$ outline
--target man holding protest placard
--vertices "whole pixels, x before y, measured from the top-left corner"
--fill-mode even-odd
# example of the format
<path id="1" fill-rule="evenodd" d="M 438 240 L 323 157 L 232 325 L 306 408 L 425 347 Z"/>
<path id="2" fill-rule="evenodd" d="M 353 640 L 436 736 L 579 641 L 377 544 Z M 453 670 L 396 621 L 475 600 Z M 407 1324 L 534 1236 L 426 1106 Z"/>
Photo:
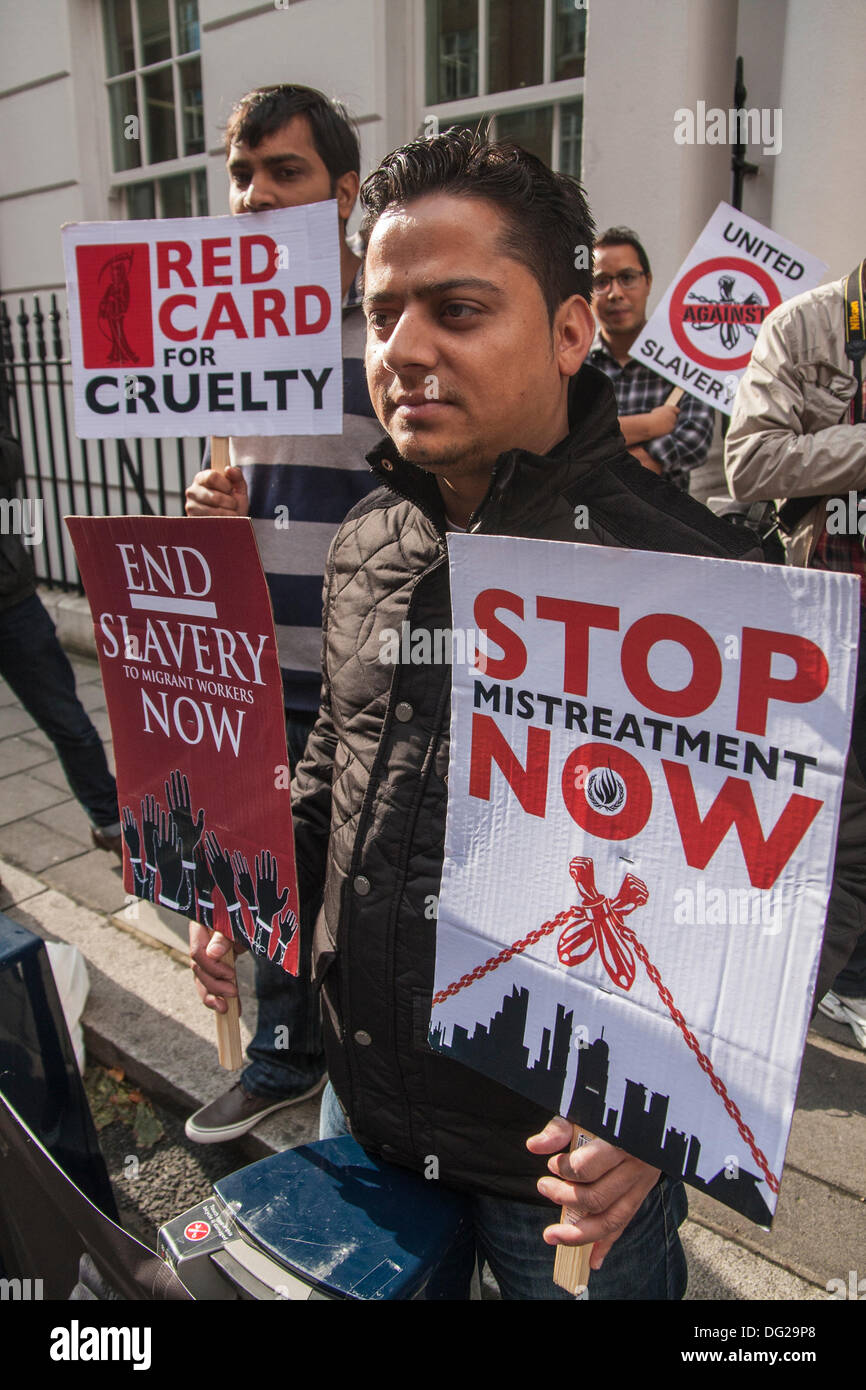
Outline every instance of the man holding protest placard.
<path id="1" fill-rule="evenodd" d="M 392 650 L 389 633 L 451 631 L 446 533 L 463 530 L 730 558 L 761 558 L 750 542 L 696 503 L 665 487 L 623 450 L 611 383 L 585 361 L 593 340 L 590 273 L 575 265 L 574 247 L 592 242 L 592 221 L 580 188 L 514 145 L 491 145 L 463 130 L 402 147 L 387 158 L 365 185 L 367 376 L 379 419 L 390 435 L 369 457 L 382 488 L 354 509 L 332 545 L 326 587 L 323 702 L 294 784 L 293 807 L 300 896 L 312 915 L 323 901 L 314 948 L 316 978 L 322 984 L 328 1068 L 332 1083 L 323 1100 L 323 1136 L 349 1126 L 360 1144 L 474 1196 L 476 1249 L 490 1263 L 505 1298 L 566 1297 L 552 1284 L 553 1244 L 595 1244 L 589 1298 L 679 1298 L 685 1289 L 685 1263 L 676 1231 L 687 1209 L 683 1189 L 640 1160 L 599 1139 L 563 1156 L 572 1128 L 542 1107 L 428 1049 L 436 908 L 442 869 L 449 739 L 450 655 L 431 660 Z M 222 941 L 192 953 L 201 996 L 220 1012 L 237 989 Z M 552 1211 L 539 1195 L 575 1209 L 575 1225 L 549 1225 Z"/>
<path id="2" fill-rule="evenodd" d="M 688 492 L 688 473 L 705 462 L 713 431 L 713 409 L 687 395 L 677 407 L 666 403 L 671 391 L 669 383 L 629 354 L 632 346 L 646 324 L 646 306 L 653 282 L 647 253 L 633 231 L 624 227 L 613 227 L 604 232 L 596 242 L 593 284 L 593 309 L 599 324 L 598 336 L 588 360 L 611 378 L 616 392 L 621 428 L 631 454 L 645 466 Z"/>
<path id="3" fill-rule="evenodd" d="M 245 437 L 230 440 L 231 467 L 223 474 L 204 467 L 187 492 L 187 513 L 191 516 L 251 515 L 273 603 L 284 688 L 289 755 L 292 769 L 303 751 L 318 706 L 320 685 L 321 586 L 329 542 L 344 514 L 374 486 L 363 456 L 381 434 L 371 408 L 363 368 L 364 323 L 356 281 L 361 263 L 345 240 L 345 228 L 358 194 L 360 159 L 357 138 L 344 112 L 313 89 L 287 85 L 254 91 L 237 103 L 225 132 L 232 213 L 239 215 L 336 199 L 341 228 L 340 262 L 343 303 L 344 414 L 342 435 L 303 437 Z M 239 1083 L 187 1121 L 186 1135 L 197 1142 L 221 1142 L 238 1137 L 274 1110 L 304 1099 L 319 1087 L 324 1068 L 317 1003 L 309 982 L 309 936 L 306 932 L 307 956 L 296 979 L 257 956 L 256 985 L 259 1006 L 258 1029 L 249 1051 L 251 1060 Z"/>

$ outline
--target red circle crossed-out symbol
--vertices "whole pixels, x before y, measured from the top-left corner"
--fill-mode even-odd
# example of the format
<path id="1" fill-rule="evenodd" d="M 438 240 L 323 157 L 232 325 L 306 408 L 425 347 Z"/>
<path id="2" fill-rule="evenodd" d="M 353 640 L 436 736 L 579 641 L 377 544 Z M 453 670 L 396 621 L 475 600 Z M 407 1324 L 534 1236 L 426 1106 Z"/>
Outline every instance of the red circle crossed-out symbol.
<path id="1" fill-rule="evenodd" d="M 751 348 L 734 356 L 732 352 L 725 355 L 712 355 L 699 349 L 686 331 L 684 316 L 686 297 L 696 282 L 704 276 L 721 272 L 737 274 L 750 280 L 762 290 L 767 300 L 766 314 L 781 303 L 781 294 L 775 281 L 762 267 L 741 258 L 723 256 L 704 261 L 690 268 L 674 288 L 669 305 L 669 320 L 672 333 L 680 349 L 689 359 L 710 370 L 735 372 L 747 367 L 751 354 Z"/>
<path id="2" fill-rule="evenodd" d="M 196 1241 L 204 1239 L 210 1232 L 211 1229 L 209 1223 L 202 1221 L 198 1221 L 189 1224 L 185 1229 L 184 1234 L 185 1238 L 191 1241 Z"/>

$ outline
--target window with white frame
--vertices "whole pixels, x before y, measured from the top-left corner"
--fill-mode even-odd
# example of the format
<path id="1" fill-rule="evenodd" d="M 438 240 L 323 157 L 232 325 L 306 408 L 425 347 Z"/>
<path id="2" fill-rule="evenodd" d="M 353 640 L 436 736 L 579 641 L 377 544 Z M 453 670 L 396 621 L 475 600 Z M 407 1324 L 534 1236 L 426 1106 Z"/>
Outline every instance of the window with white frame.
<path id="1" fill-rule="evenodd" d="M 206 178 L 203 160 L 205 151 L 198 9 L 197 0 L 102 0 L 107 93 L 113 169 L 112 194 L 120 199 L 127 218 L 143 218 L 205 215 L 208 211 Z"/>
<path id="2" fill-rule="evenodd" d="M 423 0 L 425 47 L 425 108 L 419 126 L 430 129 L 429 116 L 436 116 L 440 130 L 453 125 L 472 126 L 490 122 L 492 138 L 511 138 L 561 172 L 580 177 L 587 0 Z"/>

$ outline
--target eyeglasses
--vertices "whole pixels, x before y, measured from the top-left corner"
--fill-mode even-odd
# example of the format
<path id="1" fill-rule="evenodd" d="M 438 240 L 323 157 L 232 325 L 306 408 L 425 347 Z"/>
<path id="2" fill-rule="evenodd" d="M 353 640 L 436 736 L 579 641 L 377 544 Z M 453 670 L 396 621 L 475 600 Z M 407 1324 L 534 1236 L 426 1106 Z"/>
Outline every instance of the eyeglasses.
<path id="1" fill-rule="evenodd" d="M 629 268 L 615 275 L 598 274 L 594 276 L 592 281 L 594 293 L 603 294 L 608 292 L 612 283 L 616 282 L 626 291 L 632 289 L 641 277 L 645 276 L 646 271 Z"/>

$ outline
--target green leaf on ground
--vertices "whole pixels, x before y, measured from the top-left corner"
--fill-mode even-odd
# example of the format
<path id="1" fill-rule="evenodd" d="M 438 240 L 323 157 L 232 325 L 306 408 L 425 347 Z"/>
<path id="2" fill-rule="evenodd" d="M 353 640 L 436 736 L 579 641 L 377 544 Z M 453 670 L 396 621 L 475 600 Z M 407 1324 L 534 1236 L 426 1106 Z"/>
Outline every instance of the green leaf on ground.
<path id="1" fill-rule="evenodd" d="M 136 1142 L 141 1148 L 149 1148 L 160 1140 L 164 1135 L 164 1130 L 160 1121 L 146 1100 L 135 1107 L 133 1126 L 133 1131 Z"/>
<path id="2" fill-rule="evenodd" d="M 84 1080 L 85 1088 L 97 1132 L 118 1120 L 132 1129 L 137 1144 L 143 1148 L 149 1148 L 164 1136 L 164 1128 L 147 1101 L 131 1082 L 124 1082 L 122 1070 L 114 1068 L 108 1070 L 91 1064 L 87 1069 Z"/>

